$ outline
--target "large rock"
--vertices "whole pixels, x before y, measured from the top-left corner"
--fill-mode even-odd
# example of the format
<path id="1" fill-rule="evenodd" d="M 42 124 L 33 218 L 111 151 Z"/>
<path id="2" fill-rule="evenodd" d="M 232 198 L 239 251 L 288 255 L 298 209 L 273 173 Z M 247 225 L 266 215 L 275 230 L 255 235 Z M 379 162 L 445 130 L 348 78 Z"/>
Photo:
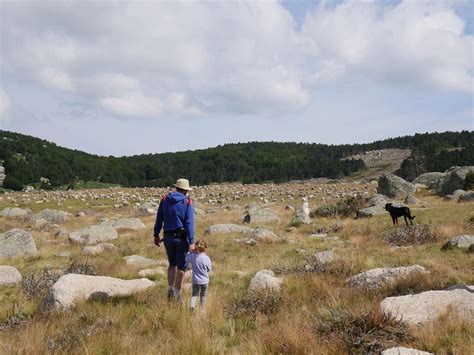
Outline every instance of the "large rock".
<path id="1" fill-rule="evenodd" d="M 139 206 L 138 208 L 139 212 L 140 212 L 147 215 L 152 215 L 156 214 L 159 206 L 159 204 L 154 202 L 145 202 L 145 203 Z"/>
<path id="2" fill-rule="evenodd" d="M 382 312 L 389 314 L 411 325 L 423 324 L 435 320 L 439 317 L 447 312 L 456 311 L 460 317 L 471 323 L 474 323 L 474 286 L 455 286 L 445 290 L 431 291 L 423 292 L 419 294 L 385 298 L 381 303 L 381 308 Z"/>
<path id="3" fill-rule="evenodd" d="M 420 175 L 412 181 L 412 184 L 420 184 L 425 185 L 430 189 L 437 189 L 438 187 L 439 181 L 443 173 L 439 172 L 431 172 Z"/>
<path id="4" fill-rule="evenodd" d="M 15 268 L 11 266 L 0 266 L 0 286 L 11 286 L 20 283 L 22 280 L 22 276 L 19 271 Z"/>
<path id="5" fill-rule="evenodd" d="M 248 208 L 248 209 L 243 221 L 245 223 L 268 224 L 273 224 L 281 222 L 278 217 L 272 210 L 266 209 L 261 209 L 257 207 Z"/>
<path id="6" fill-rule="evenodd" d="M 69 241 L 75 242 L 83 244 L 92 245 L 102 242 L 110 240 L 117 239 L 118 237 L 117 231 L 113 227 L 109 226 L 99 225 L 95 225 L 91 226 L 88 226 L 75 231 L 69 233 Z"/>
<path id="7" fill-rule="evenodd" d="M 360 209 L 357 211 L 356 218 L 359 219 L 372 217 L 377 215 L 381 215 L 385 213 L 386 212 L 383 206 L 379 205 L 375 206 Z"/>
<path id="8" fill-rule="evenodd" d="M 461 196 L 459 198 L 458 202 L 473 202 L 474 200 L 474 191 L 467 191 Z"/>
<path id="9" fill-rule="evenodd" d="M 255 240 L 261 242 L 277 242 L 279 241 L 279 237 L 273 232 L 269 230 L 261 228 L 257 228 L 252 231 L 246 234 L 247 237 Z"/>
<path id="10" fill-rule="evenodd" d="M 431 353 L 411 348 L 399 347 L 395 347 L 383 351 L 380 355 L 433 355 L 433 353 Z"/>
<path id="11" fill-rule="evenodd" d="M 375 194 L 369 198 L 367 202 L 370 207 L 379 206 L 381 206 L 383 209 L 385 205 L 385 204 L 389 202 L 389 201 L 386 196 L 385 196 L 381 194 Z"/>
<path id="12" fill-rule="evenodd" d="M 164 276 L 167 274 L 166 270 L 165 270 L 161 268 L 156 268 L 152 269 L 147 269 L 141 270 L 137 273 L 139 277 L 150 278 L 150 277 L 155 278 L 160 276 Z"/>
<path id="13" fill-rule="evenodd" d="M 356 287 L 369 288 L 374 289 L 395 281 L 400 278 L 417 273 L 430 273 L 424 267 L 417 265 L 405 267 L 385 268 L 378 268 L 369 270 L 358 274 L 348 279 L 348 284 L 352 287 Z"/>
<path id="14" fill-rule="evenodd" d="M 36 214 L 35 217 L 36 220 L 44 220 L 48 222 L 56 224 L 59 223 L 65 223 L 68 219 L 70 215 L 69 213 L 62 211 L 51 209 L 45 209 Z"/>
<path id="15" fill-rule="evenodd" d="M 143 257 L 144 256 L 136 255 L 132 255 L 124 257 L 127 266 L 128 265 L 134 267 L 138 267 L 157 266 L 166 266 L 168 265 L 167 261 L 163 260 L 155 260 Z"/>
<path id="16" fill-rule="evenodd" d="M 9 218 L 16 218 L 29 216 L 32 213 L 30 209 L 25 209 L 17 207 L 6 207 L 0 214 L 1 216 Z"/>
<path id="17" fill-rule="evenodd" d="M 20 256 L 31 255 L 36 255 L 38 252 L 35 242 L 31 234 L 21 229 L 12 229 L 0 235 L 0 258 Z"/>
<path id="18" fill-rule="evenodd" d="M 299 226 L 297 225 L 306 224 L 310 224 L 311 222 L 310 216 L 302 209 L 304 208 L 301 208 L 297 209 L 290 223 L 290 225 Z"/>
<path id="19" fill-rule="evenodd" d="M 108 226 L 112 227 L 116 229 L 123 229 L 138 230 L 146 228 L 146 227 L 140 219 L 136 218 L 119 218 L 121 219 L 107 220 L 101 223 L 102 226 Z"/>
<path id="20" fill-rule="evenodd" d="M 443 245 L 442 250 L 447 250 L 457 248 L 469 248 L 470 246 L 474 244 L 474 235 L 461 235 L 453 238 L 447 242 Z"/>
<path id="21" fill-rule="evenodd" d="M 275 277 L 274 273 L 270 270 L 264 269 L 265 270 L 258 271 L 251 281 L 249 285 L 248 290 L 258 292 L 269 290 L 270 291 L 279 291 L 281 286 L 282 280 L 279 278 Z"/>
<path id="22" fill-rule="evenodd" d="M 114 252 L 118 251 L 118 247 L 111 243 L 100 243 L 96 245 L 85 246 L 83 249 L 82 253 L 85 255 L 97 255 L 102 253 L 106 251 L 113 252 Z"/>
<path id="23" fill-rule="evenodd" d="M 55 307 L 60 308 L 69 308 L 74 306 L 78 302 L 86 300 L 90 298 L 98 298 L 127 296 L 147 289 L 154 286 L 155 283 L 145 278 L 132 280 L 125 280 L 103 276 L 95 276 L 75 274 L 66 274 L 58 279 L 52 288 L 53 299 Z"/>
<path id="24" fill-rule="evenodd" d="M 253 229 L 249 227 L 232 224 L 218 224 L 210 226 L 206 229 L 205 233 L 209 235 L 220 234 L 246 233 L 250 233 L 254 230 Z"/>
<path id="25" fill-rule="evenodd" d="M 437 190 L 437 194 L 440 196 L 451 195 L 455 191 L 464 188 L 466 175 L 470 172 L 474 172 L 474 166 L 465 166 L 463 167 L 452 167 L 445 172 L 440 178 L 439 183 Z"/>
<path id="26" fill-rule="evenodd" d="M 382 194 L 388 197 L 401 198 L 414 193 L 415 189 L 414 185 L 399 177 L 395 175 L 391 174 L 387 174 L 380 177 L 378 181 L 378 188 L 377 190 L 379 194 Z"/>

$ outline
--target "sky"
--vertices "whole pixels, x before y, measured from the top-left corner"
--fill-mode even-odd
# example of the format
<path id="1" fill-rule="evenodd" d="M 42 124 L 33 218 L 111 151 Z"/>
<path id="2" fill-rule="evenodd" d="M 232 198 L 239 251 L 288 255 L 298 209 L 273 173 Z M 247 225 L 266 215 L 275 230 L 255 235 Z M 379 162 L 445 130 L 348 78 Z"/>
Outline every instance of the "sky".
<path id="1" fill-rule="evenodd" d="M 227 143 L 257 141 L 289 141 L 334 144 L 371 142 L 380 139 L 423 132 L 474 130 L 474 0 L 361 0 L 207 1 L 17 0 L 0 0 L 0 129 L 22 133 L 46 139 L 62 146 L 101 155 L 117 156 L 207 148 Z"/>

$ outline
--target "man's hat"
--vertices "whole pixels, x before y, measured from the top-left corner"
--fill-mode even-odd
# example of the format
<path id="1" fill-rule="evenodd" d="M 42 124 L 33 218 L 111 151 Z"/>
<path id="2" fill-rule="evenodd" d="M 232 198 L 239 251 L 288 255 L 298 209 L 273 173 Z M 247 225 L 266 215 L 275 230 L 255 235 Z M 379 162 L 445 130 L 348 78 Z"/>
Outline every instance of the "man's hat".
<path id="1" fill-rule="evenodd" d="M 192 191 L 192 188 L 190 188 L 188 179 L 181 178 L 177 180 L 176 184 L 174 184 L 175 187 L 179 189 L 188 191 Z"/>

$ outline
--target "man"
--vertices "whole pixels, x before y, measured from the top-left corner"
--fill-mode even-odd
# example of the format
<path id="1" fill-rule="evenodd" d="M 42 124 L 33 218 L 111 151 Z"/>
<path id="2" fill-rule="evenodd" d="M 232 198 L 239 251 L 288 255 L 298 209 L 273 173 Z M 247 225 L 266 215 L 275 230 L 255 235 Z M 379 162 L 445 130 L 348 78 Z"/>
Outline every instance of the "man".
<path id="1" fill-rule="evenodd" d="M 155 245 L 160 246 L 160 240 L 159 235 L 162 227 L 164 231 L 164 243 L 168 258 L 169 263 L 168 272 L 168 299 L 170 302 L 173 298 L 180 299 L 180 292 L 186 269 L 185 258 L 188 251 L 194 251 L 194 210 L 192 204 L 192 200 L 186 196 L 188 192 L 192 190 L 187 179 L 178 179 L 175 185 L 177 192 L 172 192 L 166 195 L 161 199 L 154 228 L 154 241 Z"/>

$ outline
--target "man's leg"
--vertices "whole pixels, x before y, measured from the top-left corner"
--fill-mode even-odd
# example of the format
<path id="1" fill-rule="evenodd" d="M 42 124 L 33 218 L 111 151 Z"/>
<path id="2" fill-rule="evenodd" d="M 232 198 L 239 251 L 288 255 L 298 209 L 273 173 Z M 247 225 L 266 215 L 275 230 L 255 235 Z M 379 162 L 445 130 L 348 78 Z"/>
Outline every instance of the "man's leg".
<path id="1" fill-rule="evenodd" d="M 180 297 L 180 292 L 185 275 L 185 271 L 178 269 L 176 273 L 175 281 L 174 286 L 174 292 L 176 298 Z"/>
<path id="2" fill-rule="evenodd" d="M 180 292 L 181 288 L 185 275 L 186 266 L 185 262 L 185 258 L 188 251 L 188 245 L 186 241 L 180 239 L 176 246 L 176 257 L 177 269 L 175 281 L 174 285 L 175 291 L 175 297 L 178 298 L 180 297 Z"/>

